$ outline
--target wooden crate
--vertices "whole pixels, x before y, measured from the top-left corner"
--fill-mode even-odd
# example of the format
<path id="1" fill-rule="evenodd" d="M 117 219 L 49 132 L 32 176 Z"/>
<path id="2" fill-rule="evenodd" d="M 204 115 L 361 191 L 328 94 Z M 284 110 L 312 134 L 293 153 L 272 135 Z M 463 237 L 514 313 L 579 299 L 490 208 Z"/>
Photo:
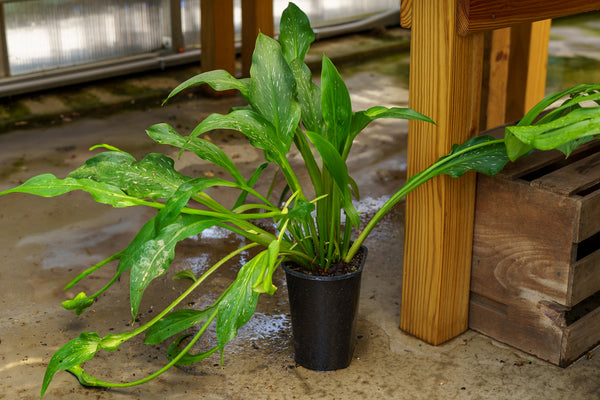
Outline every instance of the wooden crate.
<path id="1" fill-rule="evenodd" d="M 478 175 L 474 234 L 469 328 L 560 366 L 567 366 L 600 342 L 600 141 L 594 141 L 580 148 L 567 159 L 560 152 L 538 152 L 508 165 L 506 169 L 494 177 Z M 501 137 L 503 127 L 485 133 Z"/>

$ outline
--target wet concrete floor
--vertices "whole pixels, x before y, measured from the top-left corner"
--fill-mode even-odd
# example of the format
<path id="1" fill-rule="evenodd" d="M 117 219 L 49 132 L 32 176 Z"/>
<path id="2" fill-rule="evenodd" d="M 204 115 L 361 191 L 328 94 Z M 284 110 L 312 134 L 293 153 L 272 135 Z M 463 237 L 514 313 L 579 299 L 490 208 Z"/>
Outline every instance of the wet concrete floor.
<path id="1" fill-rule="evenodd" d="M 596 349 L 564 370 L 470 330 L 441 346 L 433 347 L 400 331 L 403 212 L 402 203 L 382 223 L 366 244 L 370 248 L 361 290 L 356 356 L 348 369 L 331 372 L 314 372 L 295 366 L 284 276 L 281 271 L 276 275 L 277 294 L 261 297 L 256 315 L 227 349 L 222 367 L 216 354 L 196 366 L 172 369 L 146 385 L 116 390 L 91 389 L 80 386 L 70 374 L 59 371 L 44 398 L 49 399 L 263 399 L 562 399 L 600 399 L 600 349 Z M 130 330 L 127 278 L 121 280 L 80 317 L 61 308 L 60 302 L 82 291 L 93 294 L 112 276 L 113 267 L 107 267 L 65 293 L 61 288 L 80 271 L 123 248 L 154 211 L 145 209 L 116 209 L 93 203 L 87 194 L 73 193 L 48 200 L 26 195 L 0 196 L 0 399 L 38 399 L 45 367 L 54 351 L 83 331 L 93 331 L 103 335 Z M 11 132 L 0 136 L 0 192 L 36 174 L 49 171 L 60 177 L 81 164 L 91 154 L 86 150 L 96 143 L 108 143 L 131 152 L 138 158 L 150 151 L 162 151 L 176 158 L 176 151 L 153 144 L 143 131 L 153 123 L 168 122 L 185 134 L 210 112 L 226 112 L 229 107 L 240 103 L 240 98 L 205 99 L 197 98 L 163 107 L 128 112 L 102 118 L 83 118 L 62 126 Z M 363 193 L 359 208 L 367 215 L 405 181 L 405 144 L 408 125 L 402 121 L 373 123 L 358 139 L 350 159 L 350 167 Z M 147 321 L 186 288 L 188 282 L 170 279 L 183 269 L 202 270 L 242 241 L 239 237 L 213 229 L 201 238 L 189 238 L 178 247 L 176 258 L 165 278 L 156 280 L 147 291 L 140 310 L 140 321 Z M 136 380 L 161 368 L 166 363 L 165 346 L 145 346 L 141 337 L 132 340 L 113 353 L 101 352 L 85 365 L 87 373 L 114 382 Z M 348 68 L 345 74 L 356 110 L 375 105 L 406 106 L 408 95 L 405 82 L 395 74 L 378 72 L 372 68 Z M 261 156 L 238 136 L 208 133 L 212 140 L 221 146 L 247 173 Z M 219 294 L 235 274 L 238 265 L 232 265 L 213 278 L 187 306 L 199 308 Z M 187 155 L 176 164 L 187 175 L 219 175 L 219 171 Z"/>

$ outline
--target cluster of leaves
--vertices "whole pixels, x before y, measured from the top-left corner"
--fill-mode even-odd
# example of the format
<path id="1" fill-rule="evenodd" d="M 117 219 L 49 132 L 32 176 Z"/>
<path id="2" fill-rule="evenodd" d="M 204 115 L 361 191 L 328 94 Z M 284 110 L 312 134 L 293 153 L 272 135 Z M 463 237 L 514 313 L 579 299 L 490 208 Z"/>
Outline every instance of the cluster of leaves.
<path id="1" fill-rule="evenodd" d="M 600 95 L 600 85 L 583 85 L 547 98 L 526 115 L 517 126 L 508 128 L 505 139 L 474 137 L 459 145 L 427 169 L 411 178 L 381 208 L 357 236 L 360 220 L 351 200 L 358 197 L 358 190 L 345 165 L 354 139 L 372 121 L 382 117 L 433 121 L 411 109 L 376 107 L 353 113 L 347 87 L 331 61 L 323 56 L 321 87 L 313 83 L 311 72 L 303 60 L 314 38 L 308 17 L 291 3 L 282 15 L 279 42 L 259 33 L 249 79 L 237 79 L 224 71 L 210 71 L 192 78 L 174 89 L 169 98 L 191 86 L 207 84 L 217 91 L 236 89 L 248 101 L 247 106 L 231 110 L 227 115 L 211 114 L 187 136 L 182 136 L 167 124 L 153 125 L 146 132 L 155 142 L 192 152 L 226 171 L 231 179 L 186 177 L 175 170 L 173 160 L 161 154 L 150 154 L 141 160 L 109 145 L 100 145 L 105 151 L 93 157 L 63 179 L 45 173 L 1 194 L 17 192 L 49 197 L 75 190 L 87 191 L 97 202 L 117 207 L 143 206 L 157 208 L 157 214 L 145 224 L 126 248 L 84 272 L 68 284 L 69 288 L 101 267 L 118 260 L 117 271 L 109 283 L 92 296 L 82 292 L 62 305 L 80 314 L 87 308 L 124 273 L 129 272 L 131 312 L 135 320 L 144 291 L 152 280 L 164 275 L 173 259 L 177 242 L 217 225 L 243 236 L 249 244 L 229 254 L 199 277 L 193 277 L 190 287 L 152 320 L 130 332 L 102 337 L 86 331 L 55 352 L 47 368 L 41 391 L 43 395 L 57 371 L 68 370 L 87 386 L 125 387 L 147 382 L 174 365 L 191 364 L 223 349 L 253 314 L 260 293 L 274 294 L 273 273 L 282 260 L 292 261 L 307 269 L 324 268 L 340 260 L 349 261 L 380 219 L 409 192 L 430 179 L 441 174 L 458 177 L 471 170 L 492 175 L 500 171 L 507 163 L 535 149 L 559 149 L 567 155 L 577 146 L 593 138 L 600 128 L 600 117 L 597 106 Z M 168 349 L 168 364 L 153 374 L 138 381 L 118 384 L 99 380 L 85 373 L 81 365 L 101 350 L 113 351 L 124 341 L 145 332 L 147 344 L 157 344 L 173 337 Z M 174 309 L 220 267 L 251 247 L 259 252 L 241 268 L 236 279 L 212 305 L 203 310 Z M 265 160 L 247 179 L 220 148 L 199 136 L 214 129 L 234 129 L 244 134 L 253 146 L 263 151 Z M 271 194 L 258 193 L 254 186 L 269 163 L 275 164 L 284 176 L 290 195 L 280 204 L 271 200 Z M 298 149 L 310 178 L 311 188 L 303 188 L 287 158 L 292 144 Z M 213 348 L 198 355 L 188 352 L 214 321 L 218 340 Z M 227 207 L 214 200 L 205 190 L 214 187 L 236 190 L 240 195 L 234 205 Z M 277 226 L 276 232 L 266 231 L 252 222 L 257 219 L 271 218 Z M 570 97 L 553 111 L 541 116 L 542 110 L 564 96 Z M 189 335 L 182 332 L 196 326 L 196 332 L 181 350 L 180 345 Z M 596 107 L 580 107 L 585 100 L 596 102 Z"/>

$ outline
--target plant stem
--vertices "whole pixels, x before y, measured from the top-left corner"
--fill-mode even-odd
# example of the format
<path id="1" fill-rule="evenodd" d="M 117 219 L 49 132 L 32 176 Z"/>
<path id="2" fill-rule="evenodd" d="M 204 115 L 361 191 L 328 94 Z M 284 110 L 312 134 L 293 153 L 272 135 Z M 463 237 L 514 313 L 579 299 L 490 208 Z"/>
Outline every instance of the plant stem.
<path id="1" fill-rule="evenodd" d="M 376 213 L 367 224 L 344 257 L 343 259 L 346 263 L 350 262 L 364 241 L 375 226 L 387 213 L 394 206 L 409 193 L 432 178 L 443 173 L 444 169 L 451 167 L 453 162 L 458 158 L 469 152 L 488 146 L 492 146 L 504 142 L 504 139 L 497 139 L 477 144 L 440 159 L 423 171 L 409 178 L 403 187 L 392 196 Z"/>
<path id="2" fill-rule="evenodd" d="M 215 310 L 204 324 L 203 326 L 183 350 L 167 364 L 157 371 L 137 381 L 122 383 L 115 383 L 102 381 L 85 373 L 80 365 L 67 370 L 74 374 L 83 385 L 88 386 L 115 387 L 130 387 L 145 383 L 155 378 L 165 372 L 178 362 L 192 347 L 196 343 L 212 322 L 217 317 L 218 310 Z"/>

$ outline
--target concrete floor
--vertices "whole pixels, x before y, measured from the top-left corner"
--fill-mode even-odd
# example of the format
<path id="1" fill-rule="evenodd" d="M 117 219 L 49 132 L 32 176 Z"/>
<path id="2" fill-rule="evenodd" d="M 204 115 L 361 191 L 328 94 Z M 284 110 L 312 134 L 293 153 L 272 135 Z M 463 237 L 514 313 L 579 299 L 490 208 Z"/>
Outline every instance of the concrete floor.
<path id="1" fill-rule="evenodd" d="M 273 297 L 262 296 L 255 316 L 226 350 L 223 367 L 216 355 L 195 366 L 171 370 L 151 382 L 138 387 L 115 390 L 82 388 L 71 375 L 59 371 L 44 398 L 49 399 L 191 399 L 480 399 L 600 399 L 600 349 L 595 349 L 564 370 L 470 330 L 441 346 L 432 347 L 400 331 L 403 213 L 402 205 L 393 211 L 368 240 L 369 254 L 363 277 L 355 358 L 349 368 L 333 372 L 313 372 L 294 365 L 284 274 L 279 273 L 275 283 L 280 289 Z M 80 317 L 61 308 L 60 302 L 82 291 L 93 293 L 113 274 L 109 266 L 65 293 L 61 288 L 80 271 L 124 247 L 153 211 L 144 209 L 115 209 L 93 203 L 86 194 L 72 193 L 51 200 L 25 195 L 0 196 L 0 399 L 38 399 L 44 369 L 54 351 L 84 330 L 104 334 L 129 331 L 128 280 L 123 278 Z M 53 127 L 18 130 L 0 135 L 0 192 L 38 173 L 50 172 L 60 177 L 81 164 L 89 156 L 88 147 L 98 143 L 109 143 L 140 157 L 148 151 L 164 151 L 176 158 L 176 152 L 153 144 L 143 130 L 154 123 L 169 122 L 185 134 L 211 111 L 225 112 L 232 105 L 241 103 L 239 98 L 208 99 L 197 97 L 161 108 L 153 107 L 100 117 L 84 117 Z M 405 181 L 406 122 L 375 122 L 359 139 L 350 158 L 350 168 L 362 191 L 361 209 L 367 215 Z M 166 277 L 152 284 L 140 308 L 141 320 L 147 320 L 186 287 L 186 283 L 169 279 L 179 270 L 202 267 L 241 242 L 239 238 L 215 231 L 200 240 L 188 239 L 179 246 L 176 258 Z M 355 110 L 377 105 L 407 106 L 406 72 L 390 73 L 381 59 L 344 69 Z M 163 367 L 165 346 L 145 346 L 142 338 L 132 340 L 113 353 L 102 352 L 85 365 L 86 371 L 102 379 L 118 382 L 138 379 Z M 260 155 L 237 136 L 208 134 L 248 172 Z M 214 278 L 194 300 L 196 306 L 218 294 L 231 279 L 237 266 L 233 265 Z M 176 166 L 188 175 L 217 174 L 208 165 L 186 156 Z M 407 55 L 393 58 L 394 69 L 402 64 Z"/>

